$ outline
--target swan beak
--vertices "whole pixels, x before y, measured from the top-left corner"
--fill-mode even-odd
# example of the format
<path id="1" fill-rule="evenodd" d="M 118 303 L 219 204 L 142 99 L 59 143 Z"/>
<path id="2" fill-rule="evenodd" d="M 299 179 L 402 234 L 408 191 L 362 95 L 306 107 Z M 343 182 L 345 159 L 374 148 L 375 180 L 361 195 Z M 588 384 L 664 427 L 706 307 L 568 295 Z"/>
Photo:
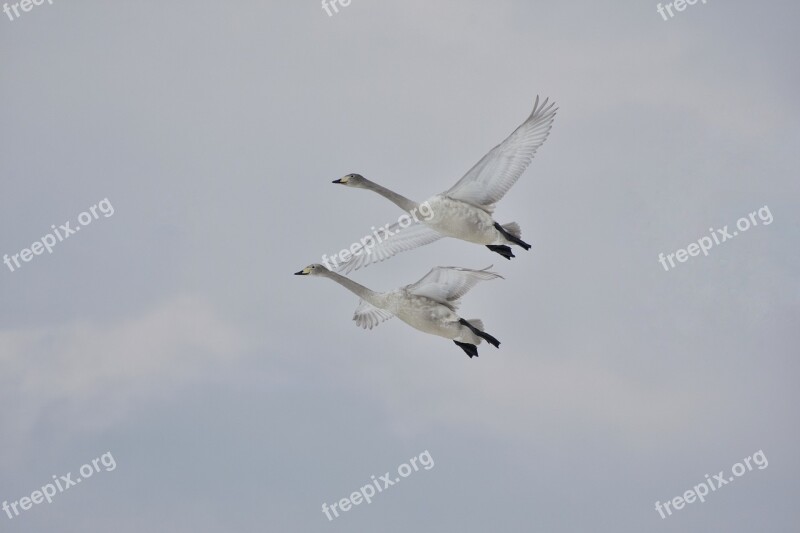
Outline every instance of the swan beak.
<path id="1" fill-rule="evenodd" d="M 295 275 L 308 275 L 308 272 L 304 271 L 299 271 L 295 273 L 293 274 Z"/>
<path id="2" fill-rule="evenodd" d="M 340 179 L 333 180 L 332 183 L 337 184 L 343 184 L 344 182 Z"/>

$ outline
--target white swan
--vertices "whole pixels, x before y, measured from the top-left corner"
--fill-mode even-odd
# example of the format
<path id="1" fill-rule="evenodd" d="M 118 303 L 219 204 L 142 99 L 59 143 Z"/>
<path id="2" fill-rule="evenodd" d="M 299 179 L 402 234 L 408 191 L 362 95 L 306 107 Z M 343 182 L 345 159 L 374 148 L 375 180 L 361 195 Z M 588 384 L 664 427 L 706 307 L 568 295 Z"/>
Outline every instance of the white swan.
<path id="1" fill-rule="evenodd" d="M 557 110 L 546 98 L 540 107 L 538 95 L 532 113 L 512 134 L 488 153 L 450 189 L 419 204 L 371 181 L 358 174 L 349 174 L 332 183 L 374 191 L 394 203 L 414 218 L 414 222 L 409 218 L 404 223 L 400 221 L 383 231 L 384 239 L 376 232 L 377 239 L 370 237 L 370 242 L 365 239 L 351 248 L 351 258 L 334 267 L 338 270 L 346 273 L 372 263 L 386 259 L 400 252 L 428 244 L 446 236 L 484 245 L 507 259 L 514 257 L 509 244 L 519 245 L 528 251 L 530 245 L 521 240 L 521 231 L 517 223 L 500 224 L 494 221 L 492 214 L 496 204 L 514 184 L 531 162 L 537 150 L 547 138 Z M 424 207 L 433 213 L 421 221 L 416 215 Z"/>
<path id="2" fill-rule="evenodd" d="M 481 270 L 474 270 L 456 267 L 435 267 L 418 282 L 390 291 L 381 293 L 373 291 L 319 264 L 313 264 L 294 274 L 328 277 L 362 298 L 352 318 L 359 327 L 371 329 L 394 316 L 420 331 L 453 340 L 470 358 L 478 356 L 477 345 L 484 339 L 495 347 L 499 347 L 499 341 L 483 331 L 483 322 L 478 319 L 463 319 L 456 313 L 462 297 L 480 281 L 501 278 L 499 274 L 488 271 L 491 266 Z"/>

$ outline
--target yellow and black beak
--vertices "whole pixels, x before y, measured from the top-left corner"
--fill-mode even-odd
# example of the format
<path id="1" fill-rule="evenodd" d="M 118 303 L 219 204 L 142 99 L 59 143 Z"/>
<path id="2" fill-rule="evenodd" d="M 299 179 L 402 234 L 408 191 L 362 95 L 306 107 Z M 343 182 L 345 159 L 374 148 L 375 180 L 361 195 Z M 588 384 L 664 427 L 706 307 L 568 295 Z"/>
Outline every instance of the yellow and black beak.
<path id="1" fill-rule="evenodd" d="M 337 184 L 344 184 L 344 183 L 341 178 L 339 179 L 333 180 L 332 183 Z"/>
<path id="2" fill-rule="evenodd" d="M 295 275 L 308 275 L 308 273 L 303 271 L 299 271 L 295 273 L 293 274 Z"/>

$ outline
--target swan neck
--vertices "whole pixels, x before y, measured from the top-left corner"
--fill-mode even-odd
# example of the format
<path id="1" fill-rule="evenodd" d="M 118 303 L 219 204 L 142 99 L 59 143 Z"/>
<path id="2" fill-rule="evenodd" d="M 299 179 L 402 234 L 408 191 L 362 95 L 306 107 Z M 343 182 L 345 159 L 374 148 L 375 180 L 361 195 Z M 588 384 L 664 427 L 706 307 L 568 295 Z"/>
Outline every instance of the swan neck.
<path id="1" fill-rule="evenodd" d="M 378 293 L 369 289 L 350 279 L 337 273 L 329 271 L 324 275 L 339 284 L 369 303 L 374 305 L 377 300 Z"/>
<path id="2" fill-rule="evenodd" d="M 364 188 L 371 190 L 384 197 L 405 211 L 409 213 L 419 208 L 419 205 L 415 202 L 376 183 L 366 180 Z"/>

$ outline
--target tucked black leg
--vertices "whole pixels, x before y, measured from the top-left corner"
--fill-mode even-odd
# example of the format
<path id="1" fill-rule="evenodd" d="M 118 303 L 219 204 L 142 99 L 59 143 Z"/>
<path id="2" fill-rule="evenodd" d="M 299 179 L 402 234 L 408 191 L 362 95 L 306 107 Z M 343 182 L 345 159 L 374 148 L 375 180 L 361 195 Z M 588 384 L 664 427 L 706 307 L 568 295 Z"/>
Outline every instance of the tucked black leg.
<path id="1" fill-rule="evenodd" d="M 470 358 L 474 357 L 478 357 L 478 353 L 477 348 L 475 345 L 467 343 L 462 343 L 454 340 L 453 342 L 463 350 Z"/>
<path id="2" fill-rule="evenodd" d="M 510 247 L 506 245 L 486 245 L 488 249 L 499 254 L 505 258 L 510 260 L 511 258 L 515 257 Z"/>
<path id="3" fill-rule="evenodd" d="M 459 323 L 465 326 L 471 330 L 474 334 L 482 338 L 495 347 L 499 349 L 500 341 L 491 335 L 480 330 L 476 328 L 465 319 L 460 319 Z"/>
<path id="4" fill-rule="evenodd" d="M 519 238 L 506 231 L 500 224 L 495 222 L 494 227 L 508 240 L 520 246 L 526 250 L 530 250 L 531 245 L 523 241 Z"/>

